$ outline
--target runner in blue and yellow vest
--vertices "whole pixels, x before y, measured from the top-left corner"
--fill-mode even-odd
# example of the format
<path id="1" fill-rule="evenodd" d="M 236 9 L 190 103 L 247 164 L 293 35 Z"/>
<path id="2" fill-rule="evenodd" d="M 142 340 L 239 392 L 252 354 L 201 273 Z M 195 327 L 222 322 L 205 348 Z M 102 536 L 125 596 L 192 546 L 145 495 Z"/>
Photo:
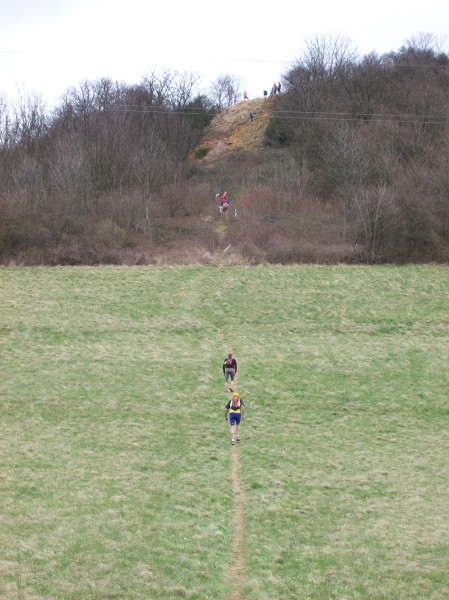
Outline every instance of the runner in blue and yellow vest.
<path id="1" fill-rule="evenodd" d="M 232 398 L 228 402 L 225 407 L 225 418 L 226 422 L 229 414 L 229 418 L 231 435 L 231 444 L 234 445 L 236 441 L 239 442 L 240 440 L 240 421 L 245 418 L 244 414 L 245 410 L 244 403 L 242 397 L 241 399 L 238 392 L 234 392 Z"/>

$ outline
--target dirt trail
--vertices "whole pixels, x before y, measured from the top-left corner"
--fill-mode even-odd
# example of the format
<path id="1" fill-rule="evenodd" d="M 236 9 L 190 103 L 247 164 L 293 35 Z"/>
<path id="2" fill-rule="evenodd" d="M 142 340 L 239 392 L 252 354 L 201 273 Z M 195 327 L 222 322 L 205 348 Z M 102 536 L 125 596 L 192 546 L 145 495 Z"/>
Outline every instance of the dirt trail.
<path id="1" fill-rule="evenodd" d="M 244 581 L 246 560 L 245 551 L 245 519 L 246 495 L 240 477 L 240 442 L 236 445 L 231 447 L 231 482 L 233 495 L 232 518 L 232 539 L 230 556 L 226 576 L 226 581 L 231 593 L 225 597 L 225 600 L 243 600 L 242 590 Z M 216 325 L 217 336 L 220 342 L 224 347 L 224 332 Z M 226 351 L 233 351 L 229 347 Z"/>
<path id="2" fill-rule="evenodd" d="M 245 554 L 245 518 L 246 496 L 240 477 L 240 449 L 239 444 L 231 447 L 231 482 L 233 495 L 232 518 L 232 540 L 230 556 L 226 576 L 226 581 L 231 593 L 226 596 L 224 600 L 243 600 L 242 590 L 244 581 L 246 559 Z M 193 305 L 197 299 L 199 278 L 198 274 L 192 281 L 192 289 L 190 294 L 187 299 L 186 308 L 186 313 L 190 315 Z M 224 334 L 222 329 L 212 323 L 209 324 L 216 329 L 220 344 L 224 347 Z"/>
<path id="3" fill-rule="evenodd" d="M 245 554 L 245 515 L 246 496 L 241 482 L 239 473 L 240 469 L 240 447 L 237 445 L 231 448 L 231 476 L 233 495 L 233 519 L 232 523 L 233 533 L 230 561 L 226 575 L 227 584 L 231 590 L 231 594 L 226 596 L 225 600 L 243 600 L 242 590 L 244 581 L 246 559 Z"/>

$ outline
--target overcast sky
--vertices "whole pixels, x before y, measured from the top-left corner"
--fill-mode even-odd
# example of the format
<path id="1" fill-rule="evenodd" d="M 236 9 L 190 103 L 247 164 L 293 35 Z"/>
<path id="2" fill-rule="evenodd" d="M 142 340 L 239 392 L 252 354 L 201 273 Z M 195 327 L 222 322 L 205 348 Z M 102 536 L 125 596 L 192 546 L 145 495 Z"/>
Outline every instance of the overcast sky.
<path id="1" fill-rule="evenodd" d="M 220 0 L 171 0 L 0 0 L 0 92 L 13 102 L 17 97 L 17 90 L 39 93 L 50 106 L 67 88 L 87 79 L 110 77 L 130 84 L 139 82 L 144 74 L 154 68 L 168 67 L 182 71 L 195 71 L 202 75 L 205 89 L 214 77 L 223 72 L 240 76 L 250 98 L 262 95 L 263 89 L 270 89 L 302 49 L 304 40 L 323 34 L 341 34 L 350 38 L 362 55 L 374 50 L 381 54 L 399 48 L 405 40 L 421 32 L 434 34 L 445 40 L 444 49 L 448 52 L 449 36 L 449 0 L 379 0 L 369 3 L 352 0 L 318 0 L 306 3 L 295 0 Z"/>

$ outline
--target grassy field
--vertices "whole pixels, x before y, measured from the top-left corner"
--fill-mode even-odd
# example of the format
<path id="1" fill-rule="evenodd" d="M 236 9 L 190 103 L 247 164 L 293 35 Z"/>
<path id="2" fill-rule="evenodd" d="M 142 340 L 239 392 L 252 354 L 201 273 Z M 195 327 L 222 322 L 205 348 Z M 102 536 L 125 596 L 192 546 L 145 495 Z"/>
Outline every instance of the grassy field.
<path id="1" fill-rule="evenodd" d="M 449 268 L 434 266 L 381 267 L 299 267 L 237 268 L 193 267 L 77 268 L 0 268 L 2 360 L 0 467 L 0 599 L 224 599 L 231 594 L 228 575 L 233 539 L 232 452 L 239 451 L 241 483 L 245 493 L 244 532 L 246 565 L 238 597 L 250 600 L 407 599 L 446 600 L 449 596 L 449 425 L 448 376 Z M 232 348 L 240 366 L 238 388 L 246 402 L 247 416 L 239 449 L 231 448 L 223 408 L 226 400 L 220 366 L 227 350 Z"/>

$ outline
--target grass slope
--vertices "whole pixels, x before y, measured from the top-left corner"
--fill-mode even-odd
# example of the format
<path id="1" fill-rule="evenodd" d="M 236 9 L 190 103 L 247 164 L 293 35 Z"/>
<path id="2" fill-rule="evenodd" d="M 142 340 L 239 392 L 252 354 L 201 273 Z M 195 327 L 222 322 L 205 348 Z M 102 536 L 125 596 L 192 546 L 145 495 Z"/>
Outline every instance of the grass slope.
<path id="1" fill-rule="evenodd" d="M 3 361 L 0 510 L 0 597 L 7 599 L 222 598 L 230 592 L 225 580 L 230 559 L 232 508 L 229 438 L 223 418 L 224 393 L 220 372 L 225 351 L 232 347 L 240 363 L 239 389 L 247 402 L 247 414 L 240 451 L 240 476 L 245 492 L 246 572 L 241 596 L 248 599 L 445 599 L 449 596 L 447 503 L 448 499 L 448 269 L 444 267 L 296 267 L 232 268 L 201 267 L 157 268 L 71 268 L 1 269 Z"/>

